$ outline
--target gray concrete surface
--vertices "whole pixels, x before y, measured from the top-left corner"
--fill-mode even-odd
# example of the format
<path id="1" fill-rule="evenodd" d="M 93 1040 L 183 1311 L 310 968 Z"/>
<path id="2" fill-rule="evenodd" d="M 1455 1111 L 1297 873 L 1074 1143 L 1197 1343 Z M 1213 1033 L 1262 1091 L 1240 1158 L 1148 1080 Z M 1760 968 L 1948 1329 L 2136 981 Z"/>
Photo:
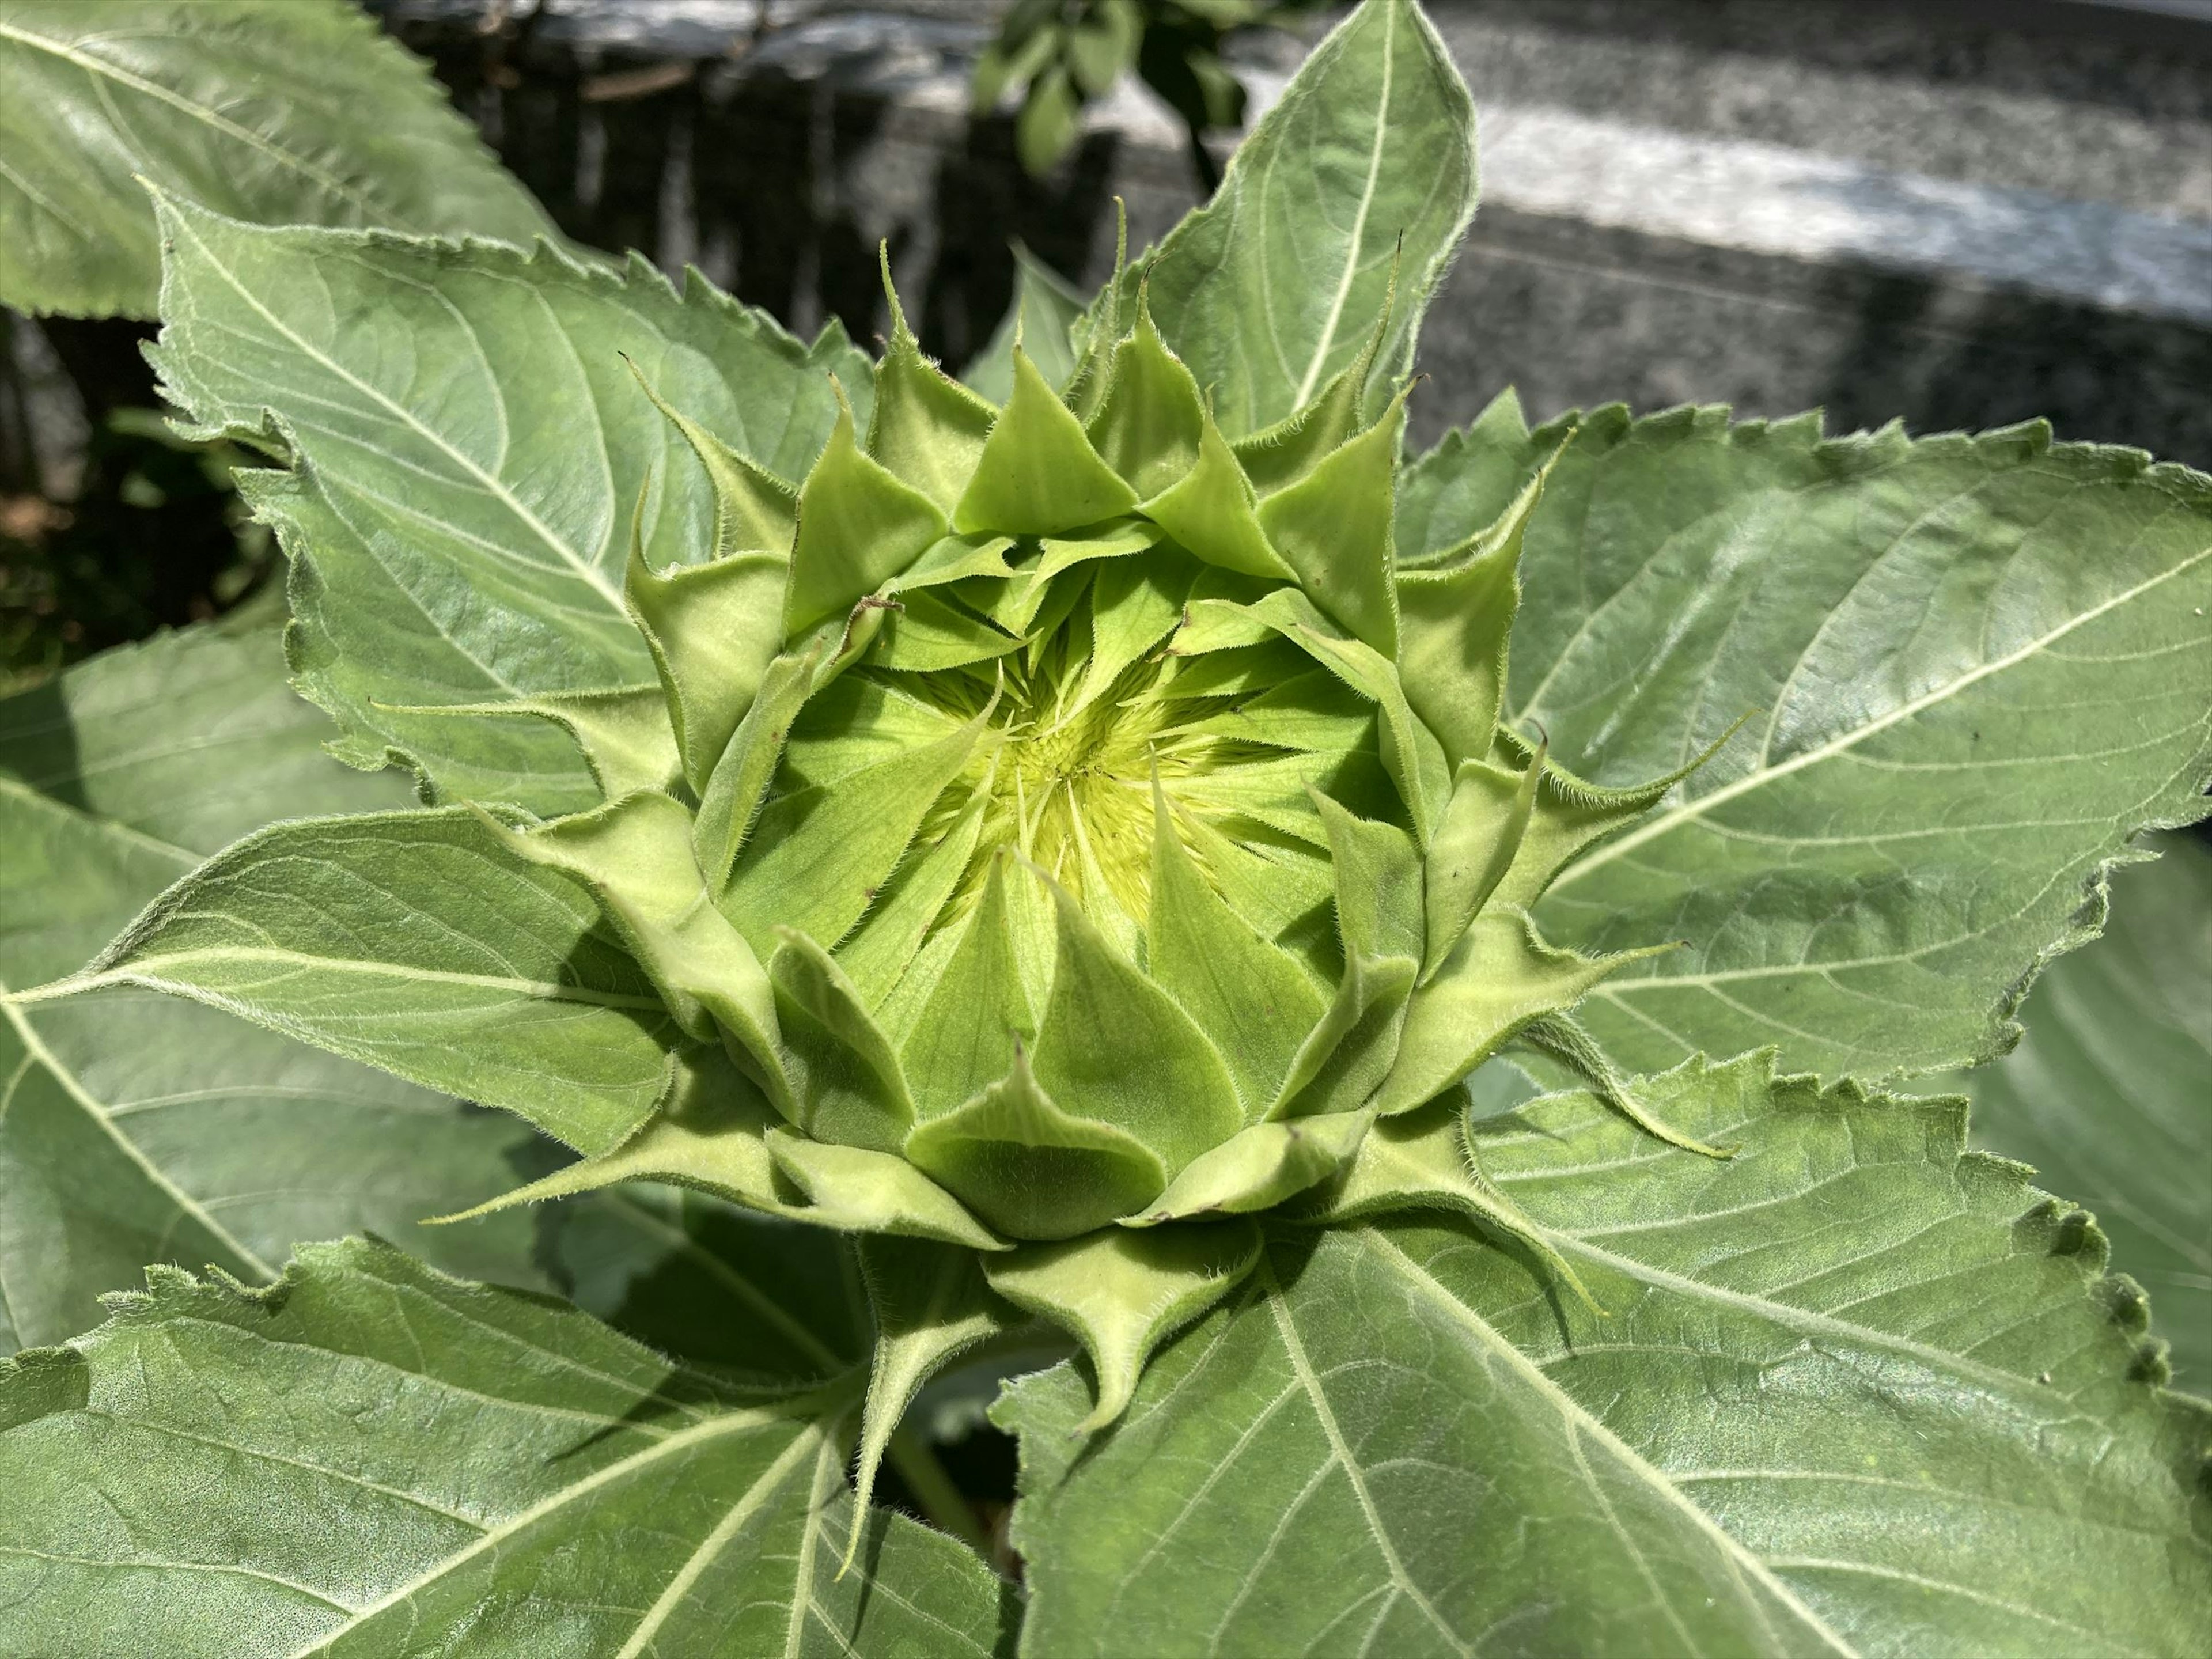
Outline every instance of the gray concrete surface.
<path id="1" fill-rule="evenodd" d="M 2064 436 L 2125 442 L 2212 465 L 2212 26 L 2187 17 L 2065 0 L 2008 7 L 1828 3 L 1826 0 L 1434 0 L 1432 10 L 1483 111 L 1485 205 L 1425 335 L 1422 435 L 1466 417 L 1509 383 L 1535 414 L 1620 397 L 1642 408 L 1698 399 L 1771 416 L 1824 405 L 1838 428 L 1900 417 L 1918 431 L 2051 416 Z M 1007 299 L 1012 235 L 1080 280 L 1097 281 L 1110 257 L 1110 198 L 1126 195 L 1139 240 L 1170 225 L 1195 194 L 1174 120 L 1134 88 L 1093 112 L 1087 140 L 1057 176 L 1032 182 L 1014 167 L 1006 120 L 968 118 L 964 82 L 994 7 L 952 0 L 890 0 L 872 8 L 776 0 L 763 33 L 753 0 L 550 0 L 525 40 L 468 33 L 487 0 L 392 0 L 393 27 L 428 51 L 512 161 L 577 235 L 689 262 L 803 328 L 836 313 L 864 336 L 882 325 L 867 251 L 884 237 L 929 345 L 954 362 L 980 344 Z M 1247 54 L 1261 106 L 1302 50 L 1279 40 Z"/>

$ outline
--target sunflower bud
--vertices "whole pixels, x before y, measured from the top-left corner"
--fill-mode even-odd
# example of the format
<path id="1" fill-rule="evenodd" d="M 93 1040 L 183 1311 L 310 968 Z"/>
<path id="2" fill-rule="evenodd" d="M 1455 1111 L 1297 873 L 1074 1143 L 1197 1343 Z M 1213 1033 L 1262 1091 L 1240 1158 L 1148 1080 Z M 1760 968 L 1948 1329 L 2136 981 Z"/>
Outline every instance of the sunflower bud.
<path id="1" fill-rule="evenodd" d="M 588 882 L 693 1044 L 660 1110 L 629 1143 L 514 1196 L 537 1197 L 641 1176 L 692 1183 L 775 1213 L 909 1241 L 872 1276 L 891 1287 L 939 1246 L 977 1297 L 1059 1319 L 1091 1348 L 1109 1421 L 1165 1329 L 1222 1297 L 1257 1260 L 1255 1214 L 1315 1218 L 1376 1206 L 1362 1146 L 1449 1091 L 1510 1036 L 1530 1030 L 1595 1068 L 1563 1016 L 1622 957 L 1593 959 L 1546 946 L 1527 910 L 1559 870 L 1664 791 L 1589 788 L 1498 723 L 1521 538 L 1542 477 L 1467 544 L 1401 568 L 1391 537 L 1406 392 L 1370 387 L 1374 345 L 1279 427 L 1231 442 L 1135 287 L 1127 319 L 1102 315 L 1071 388 L 1054 387 L 1017 344 L 1008 402 L 995 409 L 926 360 L 896 307 L 864 437 L 848 402 L 805 480 L 775 479 L 664 405 L 717 486 L 712 556 L 670 571 L 631 560 L 629 602 L 657 662 L 668 717 L 662 780 L 584 816 L 501 832 L 517 851 Z M 1562 1263 L 1504 1198 L 1469 1176 L 1457 1199 Z M 873 1449 L 931 1355 L 870 1409 Z M 636 776 L 634 751 L 601 773 Z"/>

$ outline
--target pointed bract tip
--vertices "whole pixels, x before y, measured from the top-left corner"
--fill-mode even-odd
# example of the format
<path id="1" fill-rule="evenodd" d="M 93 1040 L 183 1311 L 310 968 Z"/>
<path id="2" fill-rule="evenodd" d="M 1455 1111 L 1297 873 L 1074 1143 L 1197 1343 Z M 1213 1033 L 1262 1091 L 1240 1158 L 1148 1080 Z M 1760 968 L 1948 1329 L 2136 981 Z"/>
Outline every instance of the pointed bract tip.
<path id="1" fill-rule="evenodd" d="M 879 245 L 880 271 L 884 294 L 890 309 L 892 329 L 891 344 L 894 349 L 915 346 L 915 338 L 896 289 L 891 270 L 887 240 Z"/>

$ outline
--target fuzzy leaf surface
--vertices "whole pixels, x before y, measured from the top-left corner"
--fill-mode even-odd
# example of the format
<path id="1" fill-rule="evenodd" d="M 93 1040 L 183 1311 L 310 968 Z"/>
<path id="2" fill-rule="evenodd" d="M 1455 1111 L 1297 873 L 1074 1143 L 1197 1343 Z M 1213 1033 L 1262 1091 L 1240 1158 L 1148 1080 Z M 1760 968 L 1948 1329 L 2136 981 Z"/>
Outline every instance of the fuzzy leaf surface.
<path id="1" fill-rule="evenodd" d="M 802 475 L 829 435 L 836 410 L 828 370 L 865 400 L 866 361 L 833 328 L 811 348 L 700 281 L 680 295 L 641 260 L 620 272 L 584 269 L 557 253 L 311 229 L 264 230 L 165 202 L 164 328 L 156 355 L 165 388 L 201 433 L 227 432 L 287 452 L 292 471 L 246 475 L 243 489 L 294 557 L 295 655 L 301 689 L 346 728 L 345 758 L 377 767 L 394 750 L 416 761 L 440 791 L 480 800 L 511 800 L 547 815 L 590 807 L 602 797 L 574 740 L 550 720 L 526 715 L 401 713 L 423 705 L 521 708 L 544 696 L 653 685 L 655 668 L 621 596 L 634 521 L 654 569 L 696 561 L 713 545 L 714 490 L 697 456 L 641 388 L 624 356 L 664 398 L 737 451 L 787 479 Z"/>
<path id="2" fill-rule="evenodd" d="M 2123 868 L 2113 878 L 2114 911 L 2104 938 L 2051 964 L 2021 1010 L 2027 1033 L 2020 1047 L 1996 1065 L 1929 1082 L 1971 1095 L 1976 1143 L 2037 1166 L 2041 1182 L 2090 1207 L 2112 1240 L 2116 1263 L 2143 1283 L 2153 1297 L 2155 1330 L 2171 1342 L 2179 1384 L 2199 1394 L 2212 1393 L 2212 1182 L 2204 1178 L 2212 1167 L 2212 851 L 2195 837 L 2173 836 L 2160 839 L 2157 862 Z"/>
<path id="3" fill-rule="evenodd" d="M 554 231 L 527 191 L 497 164 L 425 70 L 355 7 L 333 0 L 7 0 L 0 16 L 0 302 L 39 313 L 155 315 L 161 263 L 155 216 L 137 179 L 251 222 L 371 227 L 526 242 Z"/>
<path id="4" fill-rule="evenodd" d="M 496 1643 L 538 1652 L 724 1656 L 989 1656 L 997 1643 L 1002 1585 L 954 1540 L 882 1511 L 871 1516 L 854 1574 L 835 1577 L 851 1513 L 842 1476 L 857 1382 L 850 1371 L 802 1393 L 752 1389 L 677 1365 L 572 1309 L 437 1275 L 386 1245 L 353 1241 L 305 1249 L 276 1288 L 258 1295 L 162 1269 L 104 1326 L 66 1349 L 33 1352 L 0 1376 L 0 1478 L 15 1498 L 0 1521 L 0 1578 L 15 1649 L 91 1655 L 409 1654 Z"/>
<path id="5" fill-rule="evenodd" d="M 680 1033 L 647 971 L 612 937 L 597 901 L 578 879 L 515 857 L 495 829 L 465 807 L 281 822 L 225 849 L 163 895 L 71 982 L 86 989 L 129 983 L 191 996 L 433 1088 L 516 1111 L 581 1152 L 603 1152 L 625 1139 L 660 1098 Z"/>
<path id="6" fill-rule="evenodd" d="M 1420 315 L 1475 208 L 1474 106 L 1441 40 L 1412 0 L 1364 5 L 1317 47 L 1276 104 L 1234 155 L 1215 199 L 1185 219 L 1160 246 L 1150 265 L 1151 303 L 1167 341 L 1215 397 L 1217 420 L 1231 440 L 1270 427 L 1307 403 L 1358 355 L 1384 309 L 1395 265 L 1399 289 L 1377 367 L 1386 377 L 1408 368 Z"/>
<path id="7" fill-rule="evenodd" d="M 2155 1386 L 2140 1291 L 2103 1275 L 2105 1242 L 2086 1218 L 2030 1188 L 2015 1167 L 1964 1151 L 1961 1103 L 1901 1101 L 1771 1077 L 1755 1056 L 1723 1066 L 1690 1066 L 1644 1085 L 1671 1122 L 1741 1149 L 1729 1162 L 1656 1146 L 1587 1094 L 1553 1095 L 1475 1126 L 1474 1146 L 1489 1177 L 1550 1233 L 1611 1316 L 1591 1315 L 1521 1254 L 1469 1227 L 1413 1216 L 1386 1224 L 1276 1233 L 1247 1291 L 1164 1350 L 1119 1428 L 1076 1457 L 1088 1386 L 1066 1366 L 1018 1385 L 1000 1417 L 1023 1433 L 1025 1463 L 1016 1529 L 1032 1594 L 1024 1651 L 1039 1657 L 1133 1651 L 1842 1655 L 2188 1654 L 2199 1650 L 2212 1562 L 2200 1473 L 2212 1416 Z"/>
<path id="8" fill-rule="evenodd" d="M 136 989 L 0 1010 L 0 1352 L 64 1340 L 97 1320 L 97 1296 L 132 1285 L 148 1261 L 217 1266 L 248 1281 L 269 1278 L 296 1239 L 371 1227 L 450 1269 L 525 1285 L 540 1283 L 526 1217 L 501 1217 L 483 1228 L 419 1229 L 416 1223 L 512 1187 L 528 1131 L 205 1007 Z M 223 843 L 282 812 L 378 811 L 405 800 L 398 779 L 362 777 L 319 752 L 328 723 L 288 690 L 276 630 L 234 621 L 111 652 L 0 706 L 0 987 L 36 984 L 77 968 L 148 901 Z"/>
<path id="9" fill-rule="evenodd" d="M 1749 713 L 1744 729 L 1642 823 L 1565 872 L 1535 912 L 1548 939 L 1589 950 L 1684 939 L 1690 946 L 1626 971 L 1584 1004 L 1585 1023 L 1631 1071 L 1778 1044 L 1786 1067 L 1874 1077 L 1977 1063 L 2008 1047 L 2017 995 L 2044 959 L 2093 935 L 2103 913 L 2099 872 L 2141 830 L 2200 817 L 2212 762 L 2212 480 L 2127 450 L 2052 443 L 2042 427 L 1910 441 L 1896 429 L 1824 441 L 1813 418 L 1731 426 L 1721 410 L 1680 410 L 1632 422 L 1617 407 L 1591 414 L 1552 474 L 1527 536 L 1508 694 L 1509 720 L 1549 733 L 1553 760 L 1598 784 L 1628 785 L 1674 771 Z M 1495 489 L 1440 490 L 1435 468 L 1511 480 L 1513 421 L 1489 419 L 1415 468 L 1427 543 L 1443 546 L 1501 503 Z M 1531 470 L 1559 440 L 1557 427 L 1522 440 L 1517 465 Z"/>

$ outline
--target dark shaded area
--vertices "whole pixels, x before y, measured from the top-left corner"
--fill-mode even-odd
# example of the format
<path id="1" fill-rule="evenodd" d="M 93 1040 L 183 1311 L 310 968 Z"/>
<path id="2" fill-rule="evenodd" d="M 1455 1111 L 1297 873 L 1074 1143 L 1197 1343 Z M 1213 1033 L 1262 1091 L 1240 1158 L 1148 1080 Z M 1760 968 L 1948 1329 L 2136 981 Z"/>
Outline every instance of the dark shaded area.
<path id="1" fill-rule="evenodd" d="M 153 325 L 123 320 L 45 319 L 34 325 L 0 311 L 0 371 L 13 355 L 15 331 L 34 326 L 74 393 L 87 433 L 73 489 L 58 488 L 33 448 L 30 423 L 52 417 L 0 372 L 0 686 L 176 624 L 214 616 L 244 599 L 262 583 L 272 563 L 270 533 L 248 523 L 229 482 L 235 450 L 185 444 L 167 431 L 157 413 L 154 375 L 141 350 Z"/>
<path id="2" fill-rule="evenodd" d="M 1018 1462 L 1018 1444 L 1012 1436 L 988 1424 L 975 1428 L 961 1438 L 933 1447 L 949 1479 L 969 1501 L 985 1534 L 993 1540 L 994 1551 L 1010 1563 L 1014 1559 L 1006 1534 L 1014 1501 Z M 876 1503 L 895 1508 L 919 1521 L 932 1520 L 892 1461 L 887 1460 L 878 1472 L 873 1498 Z"/>
<path id="3" fill-rule="evenodd" d="M 672 274 L 694 264 L 719 285 L 808 336 L 834 317 L 863 343 L 888 326 L 878 265 L 878 242 L 888 241 L 907 311 L 927 349 L 957 365 L 981 349 L 1011 301 L 1015 270 L 1009 243 L 1018 239 L 1058 270 L 1082 271 L 1110 244 L 1117 143 L 1093 135 L 1051 179 L 1030 179 L 1017 163 L 1009 117 L 963 120 L 959 142 L 926 159 L 888 128 L 896 113 L 881 90 L 859 82 L 863 60 L 807 63 L 804 75 L 777 63 L 656 58 L 544 41 L 520 25 L 493 37 L 403 18 L 394 32 L 421 54 L 569 236 L 613 252 L 637 249 Z M 911 210 L 886 212 L 858 175 L 885 163 L 916 170 L 903 184 Z"/>

